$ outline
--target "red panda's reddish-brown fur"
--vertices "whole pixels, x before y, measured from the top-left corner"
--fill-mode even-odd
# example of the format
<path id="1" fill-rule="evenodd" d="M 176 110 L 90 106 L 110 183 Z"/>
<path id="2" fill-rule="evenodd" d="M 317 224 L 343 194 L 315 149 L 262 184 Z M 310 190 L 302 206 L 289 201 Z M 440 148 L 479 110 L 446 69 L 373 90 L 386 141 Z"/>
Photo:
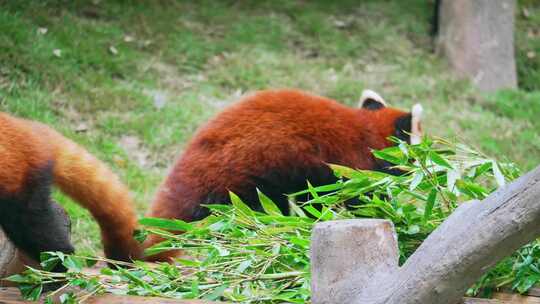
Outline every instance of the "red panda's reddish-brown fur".
<path id="1" fill-rule="evenodd" d="M 229 107 L 200 129 L 187 146 L 158 190 L 148 215 L 153 217 L 174 218 L 190 221 L 200 219 L 207 215 L 207 210 L 200 204 L 228 202 L 228 191 L 236 193 L 255 209 L 261 209 L 257 202 L 257 188 L 269 196 L 283 212 L 288 212 L 288 203 L 284 194 L 304 189 L 308 180 L 315 186 L 334 182 L 336 178 L 327 164 L 334 163 L 360 169 L 386 170 L 385 166 L 373 157 L 371 150 L 390 146 L 389 136 L 407 137 L 406 133 L 411 131 L 411 114 L 385 106 L 374 100 L 360 108 L 350 108 L 330 99 L 294 90 L 261 91 Z M 27 179 L 36 172 L 50 168 L 54 183 L 92 213 L 100 226 L 106 255 L 111 258 L 123 260 L 141 258 L 141 246 L 131 237 L 136 225 L 136 217 L 128 190 L 106 166 L 79 146 L 42 124 L 16 118 L 0 112 L 0 203 L 3 195 L 29 192 Z M 155 261 L 167 261 L 178 253 L 170 251 L 146 258 Z M 161 240 L 152 235 L 144 244 L 145 249 Z"/>
<path id="2" fill-rule="evenodd" d="M 50 171 L 52 182 L 81 205 L 89 210 L 100 226 L 105 253 L 110 258 L 121 260 L 128 260 L 142 257 L 142 247 L 133 239 L 132 235 L 137 223 L 137 219 L 129 191 L 115 174 L 104 164 L 78 145 L 43 124 L 14 117 L 4 113 L 0 113 L 0 201 L 5 205 L 0 207 L 4 213 L 18 206 L 11 206 L 15 202 L 22 201 L 25 205 L 32 197 L 32 191 L 40 187 L 49 187 L 49 185 L 29 184 L 30 178 L 38 181 L 45 180 L 47 172 Z M 28 210 L 45 207 L 39 206 L 25 206 Z M 44 193 L 48 196 L 50 189 L 44 189 Z M 39 197 L 41 201 L 49 199 L 46 197 Z M 21 226 L 21 230 L 29 228 Z"/>
<path id="3" fill-rule="evenodd" d="M 371 149 L 381 149 L 392 145 L 388 138 L 396 134 L 396 121 L 408 118 L 410 124 L 410 114 L 399 110 L 382 106 L 374 108 L 350 108 L 330 99 L 294 90 L 279 90 L 258 92 L 227 108 L 199 130 L 176 162 L 166 179 L 160 187 L 148 215 L 153 217 L 174 218 L 189 221 L 200 219 L 206 215 L 205 210 L 200 204 L 228 202 L 228 191 L 234 192 L 247 202 L 256 201 L 256 187 L 268 195 L 286 212 L 288 207 L 284 194 L 305 189 L 307 179 L 313 184 L 323 184 L 335 181 L 335 176 L 326 164 L 333 163 L 360 169 L 377 169 L 379 165 L 371 153 Z M 166 252 L 149 258 L 151 260 L 166 260 L 177 253 Z M 152 236 L 145 244 L 146 248 L 161 240 Z"/>

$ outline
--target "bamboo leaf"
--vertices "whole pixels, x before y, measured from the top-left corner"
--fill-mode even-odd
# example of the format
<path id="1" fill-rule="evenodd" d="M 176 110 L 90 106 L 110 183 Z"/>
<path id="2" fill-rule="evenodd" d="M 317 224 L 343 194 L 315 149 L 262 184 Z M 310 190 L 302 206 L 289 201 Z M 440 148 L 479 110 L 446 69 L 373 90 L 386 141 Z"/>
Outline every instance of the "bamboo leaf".
<path id="1" fill-rule="evenodd" d="M 502 173 L 496 161 L 492 160 L 494 161 L 491 161 L 492 169 L 495 179 L 499 187 L 501 187 L 505 185 L 506 184 L 504 175 Z"/>
<path id="2" fill-rule="evenodd" d="M 242 201 L 237 195 L 232 192 L 229 192 L 230 199 L 232 204 L 237 210 L 245 215 L 249 216 L 253 216 L 254 214 L 253 210 Z"/>
<path id="3" fill-rule="evenodd" d="M 378 158 L 389 162 L 390 163 L 397 165 L 401 164 L 402 162 L 403 161 L 399 158 L 389 153 L 382 151 L 372 151 L 373 155 Z"/>
<path id="4" fill-rule="evenodd" d="M 427 199 L 426 204 L 424 211 L 424 218 L 423 216 L 424 222 L 426 222 L 430 219 L 431 219 L 432 212 L 434 207 L 437 195 L 437 191 L 434 187 L 430 192 Z"/>
<path id="5" fill-rule="evenodd" d="M 448 169 L 453 169 L 452 165 L 445 159 L 436 152 L 434 151 L 430 151 L 428 155 L 429 159 L 430 159 L 436 164 L 440 166 L 444 167 Z"/>
<path id="6" fill-rule="evenodd" d="M 414 175 L 411 183 L 409 186 L 409 190 L 411 191 L 415 190 L 417 186 L 421 183 L 424 177 L 424 173 L 421 171 L 416 171 Z"/>
<path id="7" fill-rule="evenodd" d="M 177 219 L 171 219 L 155 218 L 147 217 L 139 220 L 139 222 L 141 225 L 159 228 L 167 230 L 178 231 L 188 231 L 194 228 L 192 225 L 184 221 Z"/>
<path id="8" fill-rule="evenodd" d="M 277 216 L 281 216 L 283 215 L 280 210 L 270 198 L 269 198 L 263 193 L 257 189 L 257 192 L 259 200 L 263 209 L 267 214 Z"/>

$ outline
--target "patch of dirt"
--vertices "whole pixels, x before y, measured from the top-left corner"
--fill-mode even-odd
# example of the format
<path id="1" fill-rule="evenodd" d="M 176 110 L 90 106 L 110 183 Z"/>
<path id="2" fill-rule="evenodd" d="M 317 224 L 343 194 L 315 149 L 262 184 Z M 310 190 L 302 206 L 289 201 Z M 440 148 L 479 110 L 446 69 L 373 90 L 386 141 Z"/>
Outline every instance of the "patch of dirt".
<path id="1" fill-rule="evenodd" d="M 125 135 L 120 138 L 118 142 L 119 146 L 123 148 L 129 158 L 137 163 L 139 167 L 144 168 L 149 168 L 153 166 L 153 162 L 150 161 L 150 152 L 143 147 L 140 140 L 137 136 L 129 135 Z"/>
<path id="2" fill-rule="evenodd" d="M 159 61 L 151 61 L 142 69 L 147 71 L 150 70 L 158 74 L 159 78 L 158 77 L 160 86 L 168 89 L 169 90 L 178 92 L 191 87 L 197 82 L 203 81 L 207 78 L 203 74 L 187 75 L 182 75 L 178 72 L 177 68 L 173 65 L 169 64 Z"/>

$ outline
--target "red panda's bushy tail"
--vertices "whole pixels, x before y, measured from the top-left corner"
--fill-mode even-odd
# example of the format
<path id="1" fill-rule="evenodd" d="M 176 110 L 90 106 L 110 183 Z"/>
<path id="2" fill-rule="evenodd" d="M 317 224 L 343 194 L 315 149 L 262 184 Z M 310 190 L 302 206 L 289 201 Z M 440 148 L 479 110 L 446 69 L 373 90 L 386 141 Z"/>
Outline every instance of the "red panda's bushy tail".
<path id="1" fill-rule="evenodd" d="M 55 162 L 54 169 L 54 182 L 62 191 L 88 210 L 98 223 L 100 227 L 102 240 L 106 256 L 111 259 L 127 261 L 142 258 L 142 246 L 132 237 L 137 225 L 137 219 L 132 198 L 127 187 L 121 181 L 107 166 L 80 146 L 45 125 L 35 123 L 34 128 L 37 132 L 45 137 L 48 143 L 52 145 Z"/>

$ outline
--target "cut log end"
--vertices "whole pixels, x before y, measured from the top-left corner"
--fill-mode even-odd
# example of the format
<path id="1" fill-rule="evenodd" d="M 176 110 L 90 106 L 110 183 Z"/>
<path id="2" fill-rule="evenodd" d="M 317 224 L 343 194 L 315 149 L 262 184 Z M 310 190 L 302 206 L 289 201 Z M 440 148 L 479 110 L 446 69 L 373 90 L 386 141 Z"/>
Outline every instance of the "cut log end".
<path id="1" fill-rule="evenodd" d="M 312 262 L 312 303 L 347 303 L 359 289 L 366 285 L 378 274 L 388 274 L 397 269 L 398 255 L 397 238 L 394 232 L 394 225 L 388 220 L 366 219 L 364 220 L 355 220 L 333 221 L 320 223 L 315 226 L 312 236 L 312 245 L 310 251 Z"/>

